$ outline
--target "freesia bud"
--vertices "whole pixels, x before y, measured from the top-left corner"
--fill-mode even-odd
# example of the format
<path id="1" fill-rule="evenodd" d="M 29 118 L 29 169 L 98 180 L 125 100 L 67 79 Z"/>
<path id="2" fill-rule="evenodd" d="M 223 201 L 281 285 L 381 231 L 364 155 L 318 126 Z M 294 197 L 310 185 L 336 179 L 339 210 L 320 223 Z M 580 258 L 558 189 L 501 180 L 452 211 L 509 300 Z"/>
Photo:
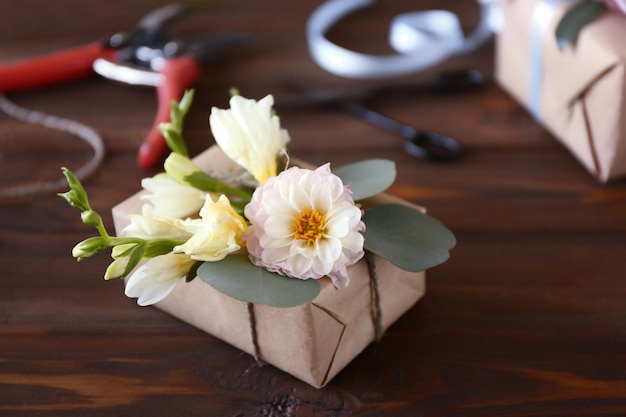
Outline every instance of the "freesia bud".
<path id="1" fill-rule="evenodd" d="M 70 191 L 63 193 L 59 193 L 58 196 L 59 196 L 67 201 L 69 205 L 77 209 L 82 212 L 90 209 L 88 201 L 87 194 L 82 185 L 76 176 L 67 168 L 63 168 L 62 171 L 65 176 L 69 186 L 70 186 Z"/>
<path id="2" fill-rule="evenodd" d="M 171 153 L 165 161 L 164 166 L 165 170 L 170 177 L 176 181 L 183 184 L 187 184 L 186 177 L 191 175 L 196 172 L 200 171 L 200 168 L 191 161 L 188 157 L 175 153 Z"/>
<path id="3" fill-rule="evenodd" d="M 102 220 L 100 216 L 94 211 L 90 209 L 86 210 L 81 213 L 81 219 L 83 223 L 91 225 L 96 226 L 102 223 Z"/>
<path id="4" fill-rule="evenodd" d="M 106 270 L 104 276 L 104 280 L 108 280 L 121 277 L 124 273 L 129 262 L 129 257 L 121 257 L 123 258 L 114 259 L 109 265 Z"/>
<path id="5" fill-rule="evenodd" d="M 79 243 L 73 248 L 72 253 L 73 257 L 80 261 L 85 258 L 90 257 L 108 248 L 109 246 L 108 242 L 101 236 L 89 238 Z"/>

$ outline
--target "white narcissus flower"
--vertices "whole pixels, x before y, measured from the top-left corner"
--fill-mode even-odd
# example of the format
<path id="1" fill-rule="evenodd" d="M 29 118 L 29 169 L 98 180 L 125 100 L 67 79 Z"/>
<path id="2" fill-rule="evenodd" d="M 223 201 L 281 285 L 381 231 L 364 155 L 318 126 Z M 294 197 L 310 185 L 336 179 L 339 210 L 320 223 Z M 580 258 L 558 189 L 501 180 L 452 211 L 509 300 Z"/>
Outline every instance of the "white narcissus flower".
<path id="1" fill-rule="evenodd" d="M 131 298 L 138 298 L 137 303 L 141 306 L 146 306 L 159 302 L 170 294 L 178 280 L 185 278 L 189 270 L 195 261 L 185 255 L 181 254 L 168 253 L 164 255 L 158 256 L 150 259 L 133 273 L 126 282 L 125 295 Z"/>
<path id="2" fill-rule="evenodd" d="M 293 167 L 268 180 L 266 184 L 256 189 L 250 202 L 245 209 L 245 214 L 251 223 L 244 236 L 250 257 L 254 264 L 286 276 L 302 279 L 317 279 L 328 275 L 336 288 L 344 288 L 350 283 L 346 267 L 353 264 L 363 257 L 364 236 L 360 233 L 366 229 L 361 219 L 362 212 L 354 203 L 349 188 L 343 184 L 340 178 L 331 173 L 329 163 L 315 170 Z"/>
<path id="3" fill-rule="evenodd" d="M 134 237 L 147 240 L 156 238 L 160 239 L 181 240 L 187 240 L 192 234 L 180 226 L 179 219 L 161 216 L 157 215 L 154 207 L 146 204 L 142 208 L 142 214 L 133 214 L 129 215 L 130 224 L 123 229 L 120 234 L 127 237 Z"/>
<path id="4" fill-rule="evenodd" d="M 286 145 L 290 140 L 287 130 L 281 129 L 279 117 L 272 114 L 273 96 L 269 95 L 258 101 L 244 98 L 237 95 L 230 98 L 230 110 L 212 108 L 209 120 L 211 129 L 216 142 L 228 157 L 246 169 L 260 184 L 264 184 L 269 178 L 277 174 L 277 165 L 276 160 L 278 155 L 286 153 Z"/>
<path id="5" fill-rule="evenodd" d="M 176 222 L 180 227 L 193 234 L 184 244 L 174 247 L 173 252 L 183 252 L 195 260 L 204 261 L 218 261 L 223 259 L 229 254 L 240 250 L 243 245 L 242 235 L 247 227 L 245 220 L 233 209 L 228 198 L 224 195 L 220 196 L 217 202 L 213 201 L 210 195 L 207 195 L 205 204 L 200 211 L 200 219 L 187 219 Z"/>
<path id="6" fill-rule="evenodd" d="M 144 178 L 141 183 L 143 188 L 151 193 L 141 196 L 142 199 L 150 201 L 154 207 L 153 213 L 158 216 L 176 218 L 184 218 L 197 213 L 204 203 L 205 199 L 207 193 L 188 185 L 182 184 L 165 174 L 161 174 L 151 178 Z"/>

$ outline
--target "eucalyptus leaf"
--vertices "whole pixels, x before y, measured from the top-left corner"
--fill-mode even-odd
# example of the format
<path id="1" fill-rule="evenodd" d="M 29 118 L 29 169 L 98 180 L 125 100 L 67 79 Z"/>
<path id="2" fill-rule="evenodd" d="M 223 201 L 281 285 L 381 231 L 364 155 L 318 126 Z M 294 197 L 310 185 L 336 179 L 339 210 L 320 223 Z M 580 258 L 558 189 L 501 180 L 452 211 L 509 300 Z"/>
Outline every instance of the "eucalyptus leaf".
<path id="1" fill-rule="evenodd" d="M 364 221 L 366 225 L 364 248 L 384 258 L 404 270 L 415 272 L 422 271 L 437 265 L 448 259 L 450 249 L 456 245 L 456 240 L 452 232 L 437 220 L 413 208 L 398 204 L 387 204 L 371 208 L 365 211 Z"/>
<path id="2" fill-rule="evenodd" d="M 370 159 L 343 166 L 333 170 L 334 174 L 341 178 L 344 184 L 349 185 L 352 192 L 352 196 L 355 201 L 364 199 L 378 194 L 385 191 L 394 181 L 396 177 L 396 167 L 393 161 L 382 159 Z"/>
<path id="3" fill-rule="evenodd" d="M 262 304 L 281 308 L 294 307 L 311 301 L 319 294 L 320 286 L 317 280 L 303 280 L 285 277 L 252 264 L 246 255 L 230 255 L 221 261 L 215 262 L 205 262 L 197 269 L 198 277 L 217 290 L 236 299 L 256 304 Z"/>
<path id="4" fill-rule="evenodd" d="M 585 26 L 593 21 L 602 13 L 607 10 L 607 6 L 603 3 L 595 1 L 584 1 L 575 5 L 569 10 L 565 14 L 556 27 L 555 33 L 558 49 L 562 51 L 574 46 L 581 31 Z"/>

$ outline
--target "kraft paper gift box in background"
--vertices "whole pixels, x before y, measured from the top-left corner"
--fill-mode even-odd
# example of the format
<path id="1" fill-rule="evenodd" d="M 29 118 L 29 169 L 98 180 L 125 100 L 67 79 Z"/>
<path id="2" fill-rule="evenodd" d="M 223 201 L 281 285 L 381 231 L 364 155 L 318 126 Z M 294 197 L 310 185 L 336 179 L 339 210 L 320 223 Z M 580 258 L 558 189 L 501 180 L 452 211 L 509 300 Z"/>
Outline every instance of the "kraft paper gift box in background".
<path id="1" fill-rule="evenodd" d="M 259 355 L 260 359 L 318 388 L 326 384 L 376 338 L 377 331 L 384 331 L 422 297 L 425 291 L 425 272 L 405 272 L 382 258 L 374 256 L 377 279 L 377 289 L 372 289 L 369 271 L 366 261 L 362 260 L 349 268 L 351 281 L 347 288 L 337 291 L 327 278 L 322 279 L 320 295 L 310 303 L 286 309 L 253 304 L 254 321 L 250 320 L 248 304 L 224 295 L 199 279 L 187 283 L 180 281 L 171 294 L 156 304 L 158 308 L 252 355 Z M 117 234 L 129 223 L 128 214 L 141 213 L 141 207 L 144 201 L 140 199 L 141 192 L 113 207 L 113 217 Z M 212 147 L 194 159 L 200 168 L 211 166 L 212 170 L 226 170 L 234 163 L 217 147 Z M 363 204 L 375 205 L 399 200 L 387 195 L 378 195 Z M 380 322 L 374 318 L 372 308 L 380 306 Z M 371 299 L 374 294 L 379 296 L 378 304 Z"/>
<path id="2" fill-rule="evenodd" d="M 496 79 L 502 87 L 521 103 L 571 152 L 598 181 L 605 182 L 626 176 L 626 17 L 614 12 L 607 12 L 583 28 L 574 47 L 559 51 L 555 37 L 555 28 L 564 14 L 575 2 L 547 0 L 499 0 L 505 21 L 496 39 Z"/>

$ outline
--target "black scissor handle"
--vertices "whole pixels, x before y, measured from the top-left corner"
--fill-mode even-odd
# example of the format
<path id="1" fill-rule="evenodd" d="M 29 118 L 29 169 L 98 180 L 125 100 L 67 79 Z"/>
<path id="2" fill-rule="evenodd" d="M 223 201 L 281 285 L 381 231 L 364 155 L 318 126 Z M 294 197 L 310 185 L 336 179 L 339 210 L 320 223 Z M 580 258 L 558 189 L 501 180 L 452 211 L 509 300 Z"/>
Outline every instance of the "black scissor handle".
<path id="1" fill-rule="evenodd" d="M 414 157 L 424 160 L 435 162 L 449 162 L 454 161 L 459 158 L 463 147 L 453 138 L 430 131 L 419 130 L 412 126 L 402 123 L 360 104 L 342 104 L 341 110 L 358 118 L 369 122 L 378 127 L 398 135 L 404 138 L 403 150 Z"/>
<path id="2" fill-rule="evenodd" d="M 460 156 L 462 152 L 462 146 L 455 140 L 447 136 L 436 133 L 413 130 L 411 134 L 405 134 L 405 140 L 403 144 L 403 148 L 405 152 L 414 157 L 425 160 L 436 162 L 451 162 L 457 160 Z"/>

